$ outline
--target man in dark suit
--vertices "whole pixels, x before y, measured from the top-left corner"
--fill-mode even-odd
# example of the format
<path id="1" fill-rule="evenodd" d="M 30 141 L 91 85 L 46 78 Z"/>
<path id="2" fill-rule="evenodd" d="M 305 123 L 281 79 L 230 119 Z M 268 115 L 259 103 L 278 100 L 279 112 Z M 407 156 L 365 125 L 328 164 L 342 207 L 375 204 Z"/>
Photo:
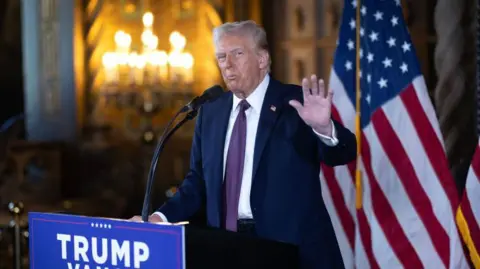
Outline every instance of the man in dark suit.
<path id="1" fill-rule="evenodd" d="M 208 225 L 239 232 L 248 232 L 263 238 L 293 243 L 299 246 L 303 268 L 344 268 L 343 263 L 330 218 L 323 202 L 319 179 L 320 162 L 333 166 L 346 164 L 356 158 L 356 137 L 349 131 L 331 118 L 332 91 L 325 92 L 324 83 L 313 75 L 310 80 L 304 79 L 301 86 L 283 84 L 269 76 L 270 59 L 265 31 L 252 21 L 223 24 L 214 30 L 216 56 L 224 81 L 230 91 L 214 101 L 204 105 L 198 115 L 193 140 L 190 169 L 179 191 L 150 217 L 149 221 L 156 222 L 162 221 L 177 222 L 187 219 L 197 212 L 206 199 Z M 137 215 L 133 220 L 141 220 Z"/>

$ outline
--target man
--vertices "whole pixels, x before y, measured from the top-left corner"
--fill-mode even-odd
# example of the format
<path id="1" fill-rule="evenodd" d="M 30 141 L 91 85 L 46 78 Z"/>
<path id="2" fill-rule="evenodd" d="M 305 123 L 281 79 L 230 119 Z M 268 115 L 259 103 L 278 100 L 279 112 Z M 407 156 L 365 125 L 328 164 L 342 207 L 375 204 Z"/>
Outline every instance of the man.
<path id="1" fill-rule="evenodd" d="M 252 21 L 223 24 L 214 30 L 214 37 L 216 56 L 224 80 L 229 91 L 216 100 L 204 105 L 198 115 L 191 153 L 191 167 L 179 191 L 148 219 L 153 222 L 165 221 L 174 222 L 185 220 L 197 212 L 206 197 L 208 225 L 240 232 L 248 232 L 263 238 L 293 243 L 299 246 L 303 268 L 343 268 L 343 263 L 330 219 L 322 200 L 319 178 L 320 162 L 333 166 L 346 164 L 356 158 L 356 138 L 350 131 L 331 119 L 332 90 L 325 92 L 324 82 L 313 76 L 302 81 L 303 90 L 300 86 L 283 84 L 269 76 L 271 63 L 265 31 Z M 133 220 L 141 220 L 137 215 Z"/>

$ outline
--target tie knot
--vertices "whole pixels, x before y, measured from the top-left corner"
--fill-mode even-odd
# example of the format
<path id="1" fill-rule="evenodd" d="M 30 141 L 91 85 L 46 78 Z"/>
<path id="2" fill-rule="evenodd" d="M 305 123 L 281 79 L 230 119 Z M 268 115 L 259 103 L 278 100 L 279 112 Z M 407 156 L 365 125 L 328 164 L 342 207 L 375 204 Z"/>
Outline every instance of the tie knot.
<path id="1" fill-rule="evenodd" d="M 240 100 L 239 107 L 240 111 L 246 111 L 250 106 L 250 105 L 246 100 L 242 100 L 241 102 Z"/>

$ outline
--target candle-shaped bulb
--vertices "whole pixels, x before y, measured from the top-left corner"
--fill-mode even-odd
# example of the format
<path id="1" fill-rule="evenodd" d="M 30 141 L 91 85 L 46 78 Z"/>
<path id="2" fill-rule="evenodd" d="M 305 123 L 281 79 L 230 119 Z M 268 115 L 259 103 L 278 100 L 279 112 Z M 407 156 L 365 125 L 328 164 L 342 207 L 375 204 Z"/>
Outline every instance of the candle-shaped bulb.
<path id="1" fill-rule="evenodd" d="M 144 27 L 148 28 L 152 27 L 154 18 L 152 13 L 151 12 L 147 12 L 143 15 L 142 20 Z"/>

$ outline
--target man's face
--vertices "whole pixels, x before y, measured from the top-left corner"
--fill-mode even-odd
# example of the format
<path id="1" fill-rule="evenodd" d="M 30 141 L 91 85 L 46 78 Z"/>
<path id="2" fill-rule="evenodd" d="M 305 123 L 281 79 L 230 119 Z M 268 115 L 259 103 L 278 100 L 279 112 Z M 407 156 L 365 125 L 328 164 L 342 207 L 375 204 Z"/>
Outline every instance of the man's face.
<path id="1" fill-rule="evenodd" d="M 235 93 L 246 95 L 250 94 L 260 82 L 262 74 L 262 59 L 255 49 L 254 43 L 252 39 L 248 37 L 229 35 L 225 35 L 220 39 L 216 45 L 216 57 L 224 80 L 229 90 Z"/>

